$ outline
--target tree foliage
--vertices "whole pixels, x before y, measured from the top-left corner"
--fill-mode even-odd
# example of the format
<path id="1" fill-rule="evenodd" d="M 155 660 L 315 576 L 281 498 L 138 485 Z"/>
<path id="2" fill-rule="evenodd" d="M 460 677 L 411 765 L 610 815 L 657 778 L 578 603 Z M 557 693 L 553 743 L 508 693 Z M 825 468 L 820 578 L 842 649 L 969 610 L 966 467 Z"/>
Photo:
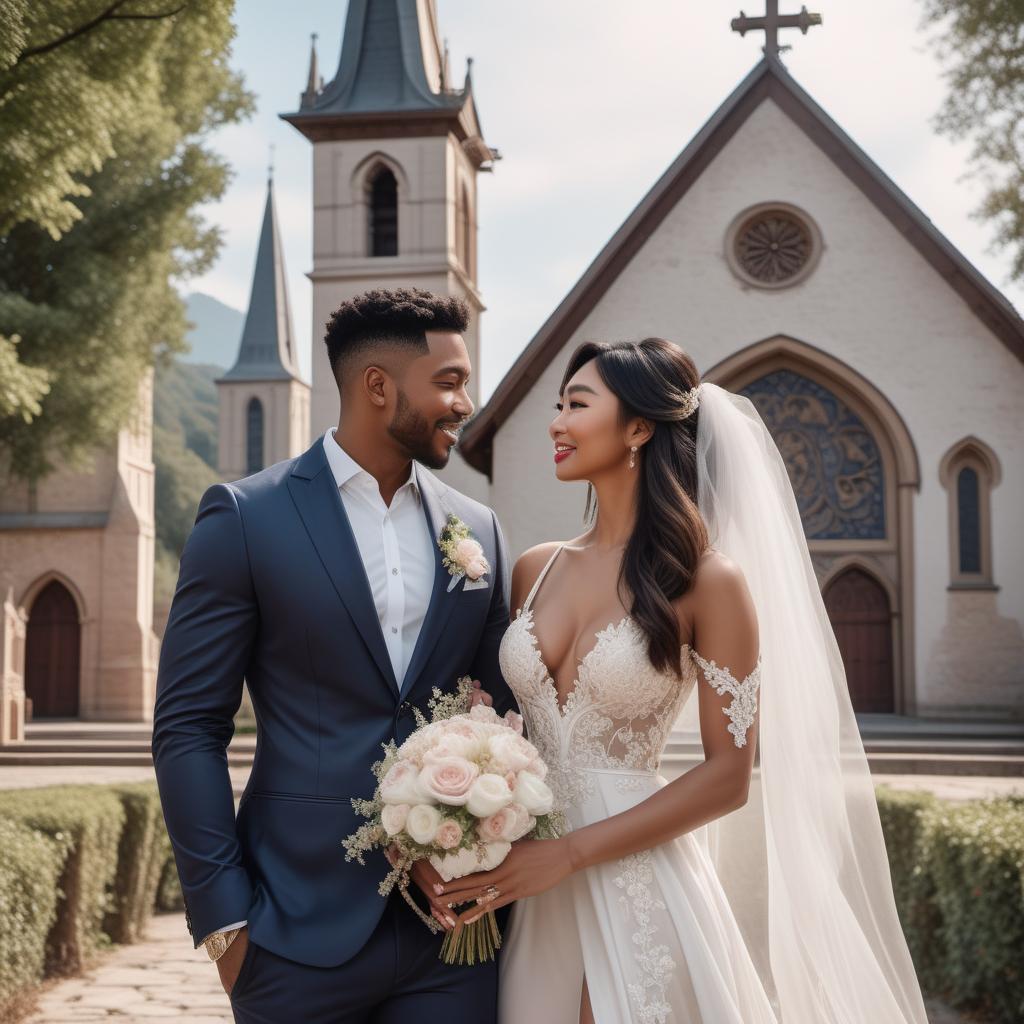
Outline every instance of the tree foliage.
<path id="1" fill-rule="evenodd" d="M 233 33 L 231 0 L 0 0 L 0 23 L 14 25 L 0 52 L 0 212 L 0 306 L 0 336 L 21 335 L 16 354 L 22 365 L 46 372 L 50 391 L 35 398 L 42 412 L 27 424 L 25 415 L 0 413 L 0 440 L 15 474 L 35 478 L 52 469 L 56 457 L 71 461 L 109 439 L 131 417 L 143 369 L 182 347 L 186 322 L 174 282 L 204 271 L 212 263 L 220 243 L 219 233 L 205 224 L 195 209 L 223 194 L 229 173 L 226 163 L 203 144 L 209 130 L 249 115 L 254 102 L 226 61 Z"/>
<path id="2" fill-rule="evenodd" d="M 953 138 L 973 140 L 972 165 L 986 183 L 986 195 L 974 215 L 994 223 L 996 244 L 1011 253 L 1011 278 L 1024 281 L 1024 0 L 925 0 L 925 25 L 941 29 L 933 44 L 944 65 L 949 92 L 935 122 L 939 131 Z"/>

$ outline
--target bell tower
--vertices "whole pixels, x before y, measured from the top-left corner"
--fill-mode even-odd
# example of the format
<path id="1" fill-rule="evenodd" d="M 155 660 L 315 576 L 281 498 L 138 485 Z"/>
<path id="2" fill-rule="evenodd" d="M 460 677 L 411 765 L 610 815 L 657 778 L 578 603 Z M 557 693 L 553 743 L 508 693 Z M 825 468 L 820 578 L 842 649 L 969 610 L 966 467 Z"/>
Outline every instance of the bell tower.
<path id="1" fill-rule="evenodd" d="M 347 298 L 374 287 L 416 286 L 466 299 L 474 315 L 465 340 L 476 371 L 470 381 L 470 396 L 479 408 L 479 314 L 485 309 L 477 285 L 477 173 L 490 170 L 499 154 L 484 142 L 472 90 L 471 64 L 460 89 L 450 83 L 447 52 L 440 41 L 435 0 L 350 0 L 338 69 L 333 80 L 324 85 L 318 71 L 315 36 L 306 88 L 296 112 L 280 115 L 313 143 L 313 308 L 311 430 L 314 437 L 339 421 L 338 395 L 323 341 L 323 328 L 331 312 Z M 454 453 L 452 463 L 463 461 Z"/>

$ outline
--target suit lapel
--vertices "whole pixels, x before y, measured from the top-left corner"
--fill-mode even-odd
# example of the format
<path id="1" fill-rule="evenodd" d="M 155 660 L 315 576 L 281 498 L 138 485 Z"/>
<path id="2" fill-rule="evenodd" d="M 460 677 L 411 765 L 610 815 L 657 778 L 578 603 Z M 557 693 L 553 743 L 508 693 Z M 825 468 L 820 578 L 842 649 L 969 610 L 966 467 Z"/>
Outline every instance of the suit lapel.
<path id="1" fill-rule="evenodd" d="M 442 633 L 455 606 L 462 581 L 449 592 L 448 587 L 451 577 L 443 562 L 443 556 L 437 541 L 444 526 L 449 512 L 441 488 L 433 476 L 417 465 L 416 470 L 423 509 L 431 534 L 435 568 L 433 583 L 429 605 L 408 667 L 399 692 L 400 699 L 404 699 L 414 686 Z M 434 686 L 454 681 L 436 680 Z"/>
<path id="2" fill-rule="evenodd" d="M 304 525 L 332 582 L 385 681 L 395 694 L 399 689 L 378 618 L 372 592 L 351 526 L 323 448 L 322 439 L 318 439 L 299 459 L 288 481 L 288 487 Z"/>

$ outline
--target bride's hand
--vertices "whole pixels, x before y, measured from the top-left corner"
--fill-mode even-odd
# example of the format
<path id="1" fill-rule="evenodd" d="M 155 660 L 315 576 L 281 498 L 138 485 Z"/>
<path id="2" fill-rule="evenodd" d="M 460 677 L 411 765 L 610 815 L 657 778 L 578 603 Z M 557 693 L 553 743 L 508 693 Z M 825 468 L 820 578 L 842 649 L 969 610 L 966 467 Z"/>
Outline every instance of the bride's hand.
<path id="1" fill-rule="evenodd" d="M 461 913 L 457 919 L 457 928 L 470 923 L 488 911 L 492 911 L 516 900 L 536 895 L 553 887 L 570 875 L 572 871 L 570 857 L 564 839 L 528 840 L 524 839 L 513 844 L 505 860 L 493 871 L 474 873 L 441 885 L 437 893 L 444 905 L 451 907 L 472 901 L 477 903 Z M 497 895 L 487 892 L 491 886 Z"/>

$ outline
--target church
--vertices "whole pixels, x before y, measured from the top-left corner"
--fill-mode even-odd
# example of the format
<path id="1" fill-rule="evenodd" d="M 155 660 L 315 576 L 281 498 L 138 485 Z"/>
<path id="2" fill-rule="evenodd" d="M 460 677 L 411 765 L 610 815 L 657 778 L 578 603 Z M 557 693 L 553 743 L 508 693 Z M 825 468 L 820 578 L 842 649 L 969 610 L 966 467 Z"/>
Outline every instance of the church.
<path id="1" fill-rule="evenodd" d="M 538 542 L 582 533 L 585 484 L 559 484 L 550 469 L 548 426 L 563 367 L 580 341 L 663 336 L 685 347 L 706 379 L 749 396 L 773 432 L 791 475 L 818 578 L 846 665 L 854 707 L 862 712 L 965 717 L 1024 716 L 1024 543 L 1015 524 L 1024 496 L 1024 464 L 1018 439 L 1024 416 L 1024 323 L 1014 309 L 789 74 L 780 57 L 778 28 L 809 28 L 817 18 L 803 14 L 735 19 L 734 29 L 765 31 L 764 57 L 687 144 L 527 345 L 488 401 L 476 411 L 443 478 L 497 510 L 514 556 Z M 462 88 L 453 88 L 432 0 L 350 0 L 338 74 L 323 86 L 314 53 L 299 110 L 282 116 L 312 142 L 314 214 L 312 435 L 318 435 L 337 419 L 337 395 L 317 328 L 343 299 L 369 287 L 410 283 L 462 295 L 476 312 L 484 306 L 476 279 L 476 174 L 491 171 L 496 154 L 484 141 L 468 72 Z M 487 356 L 478 321 L 466 341 L 474 363 Z"/>
<path id="2" fill-rule="evenodd" d="M 768 424 L 788 467 L 822 593 L 843 655 L 854 706 L 859 712 L 959 719 L 1024 718 L 1024 539 L 1015 524 L 1024 500 L 1024 323 L 1014 309 L 790 75 L 780 57 L 778 28 L 814 25 L 813 15 L 777 16 L 735 19 L 734 27 L 765 32 L 764 56 L 680 152 L 522 351 L 486 404 L 470 383 L 476 412 L 442 478 L 497 510 L 514 557 L 538 541 L 573 538 L 584 530 L 585 484 L 559 484 L 550 468 L 549 423 L 564 365 L 580 341 L 662 336 L 688 350 L 704 378 L 750 397 Z M 350 0 L 337 74 L 325 85 L 314 46 L 298 109 L 280 115 L 310 142 L 312 167 L 312 383 L 300 377 L 271 180 L 268 184 L 250 300 L 236 362 L 219 381 L 219 473 L 231 480 L 298 453 L 338 419 L 337 393 L 321 338 L 322 326 L 341 301 L 371 287 L 413 285 L 464 297 L 475 316 L 465 341 L 475 366 L 486 359 L 484 301 L 477 280 L 477 175 L 492 172 L 500 154 L 485 141 L 470 71 L 456 87 L 441 39 L 435 0 Z M 19 740 L 26 694 L 38 716 L 150 720 L 157 646 L 152 629 L 153 526 L 150 381 L 143 381 L 139 415 L 88 473 L 62 473 L 32 490 L 6 485 L 0 498 L 0 579 L 4 611 L 0 642 L 0 743 Z"/>

